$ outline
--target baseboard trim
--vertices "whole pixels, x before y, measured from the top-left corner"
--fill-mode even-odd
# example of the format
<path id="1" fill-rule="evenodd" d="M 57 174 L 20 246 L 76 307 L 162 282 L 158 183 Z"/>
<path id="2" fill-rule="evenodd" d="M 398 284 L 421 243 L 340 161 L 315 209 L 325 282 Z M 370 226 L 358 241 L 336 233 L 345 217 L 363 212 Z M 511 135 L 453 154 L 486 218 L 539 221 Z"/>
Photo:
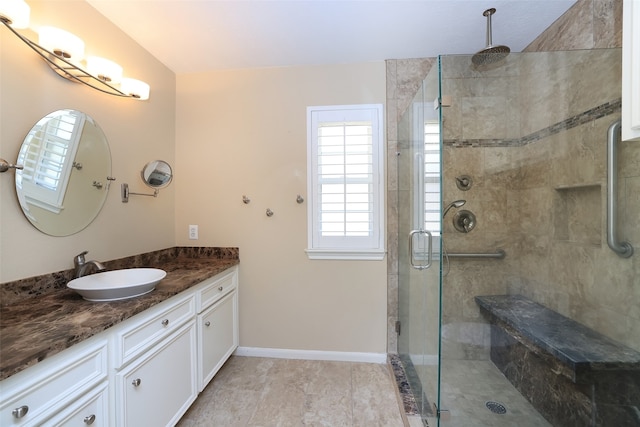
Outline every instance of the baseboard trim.
<path id="1" fill-rule="evenodd" d="M 386 353 L 341 352 L 335 351 L 299 350 L 287 349 L 265 348 L 253 347 L 238 347 L 233 354 L 237 356 L 260 357 L 286 359 L 309 360 L 320 360 L 333 361 L 356 362 L 383 364 L 387 364 L 387 357 Z"/>

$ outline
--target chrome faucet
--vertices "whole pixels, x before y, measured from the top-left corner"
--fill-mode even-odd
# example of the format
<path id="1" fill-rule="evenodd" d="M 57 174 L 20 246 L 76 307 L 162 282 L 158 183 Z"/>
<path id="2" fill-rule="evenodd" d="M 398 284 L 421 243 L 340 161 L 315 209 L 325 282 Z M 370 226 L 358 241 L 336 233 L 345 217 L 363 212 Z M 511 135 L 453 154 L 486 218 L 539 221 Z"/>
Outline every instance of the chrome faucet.
<path id="1" fill-rule="evenodd" d="M 85 256 L 89 251 L 83 251 L 83 252 L 74 257 L 75 274 L 74 275 L 75 278 L 79 278 L 85 275 L 89 267 L 93 266 L 95 268 L 96 272 L 105 271 L 106 269 L 103 264 L 95 260 L 86 261 Z"/>

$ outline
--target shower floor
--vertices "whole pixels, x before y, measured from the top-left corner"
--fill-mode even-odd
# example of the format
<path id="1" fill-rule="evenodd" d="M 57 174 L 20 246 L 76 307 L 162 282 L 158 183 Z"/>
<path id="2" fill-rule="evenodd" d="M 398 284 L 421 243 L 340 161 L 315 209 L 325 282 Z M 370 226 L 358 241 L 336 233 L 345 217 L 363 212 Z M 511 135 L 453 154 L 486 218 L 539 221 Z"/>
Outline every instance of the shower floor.
<path id="1" fill-rule="evenodd" d="M 532 406 L 503 375 L 491 361 L 467 360 L 444 360 L 442 364 L 443 377 L 441 389 L 442 397 L 442 408 L 449 410 L 451 416 L 448 421 L 442 420 L 440 424 L 443 427 L 510 427 L 514 426 L 523 427 L 546 427 L 551 426 Z M 497 414 L 490 411 L 485 404 L 490 401 L 499 403 L 505 406 L 506 414 Z M 415 418 L 415 413 L 407 413 L 412 426 L 417 425 Z M 411 389 L 405 386 L 400 392 L 411 393 Z M 434 427 L 433 419 L 429 419 L 430 427 Z M 435 371 L 437 366 L 432 366 Z M 435 378 L 435 374 L 429 377 Z"/>

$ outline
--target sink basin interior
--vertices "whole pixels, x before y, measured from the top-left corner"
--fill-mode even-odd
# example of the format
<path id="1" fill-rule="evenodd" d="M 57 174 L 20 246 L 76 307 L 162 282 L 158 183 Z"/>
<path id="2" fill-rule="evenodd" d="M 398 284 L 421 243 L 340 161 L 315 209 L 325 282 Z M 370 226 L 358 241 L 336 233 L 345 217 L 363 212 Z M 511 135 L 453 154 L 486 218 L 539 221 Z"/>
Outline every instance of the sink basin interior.
<path id="1" fill-rule="evenodd" d="M 102 272 L 74 279 L 67 283 L 67 287 L 77 292 L 85 299 L 91 301 L 113 301 L 131 298 L 143 295 L 154 290 L 157 283 L 165 277 L 167 273 L 163 270 L 154 268 L 133 268 L 129 269 L 125 269 Z"/>

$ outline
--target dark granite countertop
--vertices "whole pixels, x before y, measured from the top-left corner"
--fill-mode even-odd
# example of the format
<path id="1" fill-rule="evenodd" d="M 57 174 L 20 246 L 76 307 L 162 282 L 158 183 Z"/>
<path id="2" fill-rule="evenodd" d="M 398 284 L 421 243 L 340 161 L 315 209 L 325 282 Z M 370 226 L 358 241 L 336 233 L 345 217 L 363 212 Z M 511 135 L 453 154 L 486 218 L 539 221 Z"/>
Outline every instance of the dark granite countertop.
<path id="1" fill-rule="evenodd" d="M 108 302 L 90 302 L 83 299 L 80 295 L 64 286 L 73 272 L 61 272 L 46 277 L 54 277 L 52 289 L 43 289 L 39 285 L 37 293 L 27 288 L 27 280 L 3 284 L 3 304 L 0 308 L 0 381 L 51 356 L 99 333 L 239 263 L 238 249 L 198 248 L 173 248 L 153 253 L 104 263 L 107 269 L 139 267 L 152 267 L 164 269 L 168 274 L 151 293 L 127 300 Z M 15 289 L 20 289 L 27 296 L 17 297 Z M 13 297 L 9 303 L 5 304 L 9 294 Z M 42 276 L 38 283 L 46 282 L 46 278 Z"/>
<path id="2" fill-rule="evenodd" d="M 640 370 L 640 353 L 577 322 L 520 295 L 496 295 L 492 296 L 478 296 L 474 298 L 484 314 L 489 316 L 490 321 L 506 326 L 527 339 L 534 345 L 551 354 L 561 362 L 572 369 L 576 376 L 592 371 L 601 370 L 623 369 Z"/>

